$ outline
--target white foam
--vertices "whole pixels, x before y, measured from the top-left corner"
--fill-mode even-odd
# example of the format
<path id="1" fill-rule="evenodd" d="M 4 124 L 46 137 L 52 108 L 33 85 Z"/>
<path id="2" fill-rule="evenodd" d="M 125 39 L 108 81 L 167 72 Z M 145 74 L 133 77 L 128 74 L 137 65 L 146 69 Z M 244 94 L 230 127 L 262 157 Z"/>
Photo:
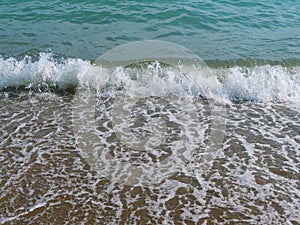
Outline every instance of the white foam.
<path id="1" fill-rule="evenodd" d="M 272 101 L 275 102 L 287 102 L 300 104 L 300 67 L 295 67 L 290 69 L 280 66 L 274 66 L 267 65 L 263 66 L 259 66 L 251 68 L 234 67 L 221 72 L 224 78 L 223 85 L 223 90 L 226 95 L 230 98 L 234 100 L 244 100 L 268 102 Z"/>
<path id="2" fill-rule="evenodd" d="M 79 74 L 83 73 L 86 68 L 90 66 L 90 62 L 79 59 L 62 59 L 60 63 L 55 59 L 51 53 L 40 53 L 38 61 L 33 61 L 31 57 L 29 56 L 24 57 L 23 59 L 19 61 L 13 58 L 4 59 L 0 57 L 0 89 L 10 87 L 14 87 L 18 88 L 24 85 L 28 88 L 38 88 L 44 85 L 56 86 L 60 88 L 68 88 L 68 86 L 76 85 L 78 73 Z"/>
<path id="3" fill-rule="evenodd" d="M 147 96 L 173 94 L 185 97 L 190 96 L 196 96 L 200 95 L 211 98 L 227 98 L 232 100 L 272 102 L 289 102 L 295 104 L 300 105 L 300 67 L 286 68 L 282 66 L 276 66 L 266 65 L 249 68 L 236 66 L 236 67 L 225 69 L 215 69 L 210 73 L 206 74 L 196 69 L 188 71 L 181 71 L 180 68 L 163 68 L 157 63 L 150 64 L 146 69 L 126 68 L 120 67 L 109 70 L 101 67 L 92 65 L 88 60 L 65 58 L 56 59 L 51 53 L 40 53 L 38 61 L 33 61 L 31 57 L 27 56 L 20 60 L 13 58 L 4 59 L 0 57 L 0 89 L 11 87 L 23 87 L 43 90 L 49 86 L 64 89 L 71 87 L 75 87 L 78 83 L 84 86 L 94 86 L 102 94 L 114 94 L 116 90 L 122 88 L 129 95 L 140 95 Z M 218 80 L 217 77 L 222 78 Z"/>

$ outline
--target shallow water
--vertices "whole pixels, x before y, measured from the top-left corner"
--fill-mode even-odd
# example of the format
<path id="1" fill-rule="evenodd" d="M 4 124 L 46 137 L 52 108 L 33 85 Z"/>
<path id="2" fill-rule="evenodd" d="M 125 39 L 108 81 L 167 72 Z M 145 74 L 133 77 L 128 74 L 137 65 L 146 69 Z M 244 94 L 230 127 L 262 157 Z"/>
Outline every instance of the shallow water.
<path id="1" fill-rule="evenodd" d="M 300 132 L 299 113 L 284 105 L 265 103 L 237 103 L 226 107 L 227 112 L 226 117 L 227 125 L 224 140 L 216 156 L 209 167 L 204 167 L 203 155 L 209 135 L 203 136 L 203 142 L 197 145 L 185 163 L 179 165 L 173 173 L 149 184 L 136 184 L 118 176 L 116 167 L 112 173 L 116 176 L 110 177 L 104 171 L 95 170 L 87 158 L 82 156 L 82 148 L 76 144 L 72 127 L 72 105 L 73 95 L 61 96 L 54 94 L 24 93 L 22 97 L 9 96 L 1 100 L 1 163 L 1 224 L 35 224 L 39 223 L 72 224 L 84 222 L 90 224 L 142 224 L 177 224 L 183 221 L 187 224 L 204 223 L 226 224 L 230 223 L 249 224 L 296 224 L 299 220 L 299 158 Z M 112 156 L 105 162 L 106 166 L 114 161 L 129 160 L 131 166 L 149 166 L 149 158 L 125 146 L 114 147 L 118 140 L 106 135 L 106 143 L 111 145 L 105 149 Z M 196 100 L 199 123 L 203 130 L 203 134 L 210 132 L 211 122 L 209 106 L 202 100 Z M 102 118 L 97 122 L 103 126 L 98 130 L 101 137 L 111 129 L 102 124 L 109 124 Z M 172 155 L 176 149 L 159 148 L 156 152 Z M 124 164 L 119 164 L 127 176 L 132 168 L 124 168 Z M 100 110 L 97 118 L 104 117 Z M 167 143 L 176 142 L 175 137 Z M 173 130 L 178 129 L 174 123 Z M 138 179 L 146 181 L 142 176 Z M 145 125 L 139 127 L 145 130 Z"/>
<path id="2" fill-rule="evenodd" d="M 6 57 L 15 56 L 34 55 L 38 52 L 43 52 L 50 47 L 55 53 L 70 57 L 93 60 L 105 52 L 122 44 L 135 41 L 152 39 L 170 41 L 184 46 L 192 50 L 203 59 L 237 59 L 249 57 L 254 58 L 279 60 L 293 58 L 299 58 L 300 50 L 300 21 L 299 17 L 300 3 L 296 0 L 282 0 L 274 2 L 266 1 L 251 1 L 247 0 L 238 2 L 229 0 L 217 2 L 211 0 L 203 1 L 156 1 L 152 2 L 144 1 L 98 1 L 90 0 L 82 2 L 75 0 L 69 1 L 55 0 L 50 2 L 10 0 L 3 0 L 0 4 L 0 37 L 1 41 L 0 48 L 0 55 Z"/>
<path id="3" fill-rule="evenodd" d="M 140 1 L 39 1 L 1 0 L 0 6 L 0 224 L 294 224 L 300 224 L 300 117 L 300 5 L 298 1 L 224 1 L 220 2 L 212 1 L 156 1 L 152 2 Z M 134 63 L 133 59 L 144 53 L 147 46 L 141 45 L 133 49 L 135 53 L 123 58 L 124 65 L 115 57 L 117 65 L 108 68 L 96 60 L 102 54 L 122 44 L 151 39 L 174 42 L 178 51 L 166 42 L 161 41 L 157 51 L 147 48 L 155 60 L 140 59 Z M 182 59 L 175 63 L 169 63 L 182 53 L 180 45 L 192 50 L 192 58 L 195 54 L 204 59 L 210 68 L 191 67 Z M 162 59 L 157 56 L 167 54 L 163 50 L 168 44 L 170 57 Z"/>

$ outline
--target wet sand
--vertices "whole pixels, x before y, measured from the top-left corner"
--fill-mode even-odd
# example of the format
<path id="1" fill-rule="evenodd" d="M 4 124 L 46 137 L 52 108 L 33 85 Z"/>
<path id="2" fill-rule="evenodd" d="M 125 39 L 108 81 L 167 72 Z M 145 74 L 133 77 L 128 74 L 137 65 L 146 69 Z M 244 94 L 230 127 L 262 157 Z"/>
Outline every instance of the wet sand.
<path id="1" fill-rule="evenodd" d="M 213 160 L 212 167 L 207 171 L 201 171 L 201 154 L 192 161 L 183 165 L 184 171 L 177 172 L 159 183 L 151 185 L 133 185 L 123 184 L 101 176 L 101 172 L 93 170 L 81 153 L 75 140 L 72 125 L 72 105 L 73 95 L 61 96 L 57 94 L 25 94 L 21 96 L 1 98 L 0 103 L 0 212 L 0 224 L 206 224 L 299 224 L 300 196 L 300 183 L 299 162 L 300 130 L 299 113 L 282 105 L 267 103 L 235 103 L 227 107 L 227 119 L 226 132 L 218 156 Z M 212 122 L 208 118 L 204 123 Z"/>

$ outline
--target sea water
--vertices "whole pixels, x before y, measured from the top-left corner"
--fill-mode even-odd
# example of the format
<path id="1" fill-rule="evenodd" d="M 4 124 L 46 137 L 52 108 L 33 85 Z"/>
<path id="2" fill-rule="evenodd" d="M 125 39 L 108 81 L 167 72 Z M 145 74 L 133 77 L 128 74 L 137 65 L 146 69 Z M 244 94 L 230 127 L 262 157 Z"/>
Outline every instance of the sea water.
<path id="1" fill-rule="evenodd" d="M 33 1 L 1 0 L 0 5 L 0 206 L 0 224 L 300 224 L 300 197 L 300 22 L 300 2 L 295 0 L 285 1 L 148 1 Z M 121 45 L 146 40 L 171 42 L 189 49 L 206 63 L 209 73 L 205 73 L 197 66 L 187 70 L 179 65 L 169 65 L 156 61 L 109 68 L 94 63 L 99 56 Z M 135 49 L 137 56 L 141 49 Z"/>

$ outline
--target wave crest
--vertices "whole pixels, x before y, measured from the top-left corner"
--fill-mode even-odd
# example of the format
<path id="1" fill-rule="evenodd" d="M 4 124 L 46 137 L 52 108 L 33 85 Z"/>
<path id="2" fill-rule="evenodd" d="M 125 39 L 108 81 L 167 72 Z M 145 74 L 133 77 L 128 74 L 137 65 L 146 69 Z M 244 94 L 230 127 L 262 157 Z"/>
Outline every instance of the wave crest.
<path id="1" fill-rule="evenodd" d="M 216 68 L 212 69 L 209 76 L 205 76 L 196 70 L 186 71 L 181 71 L 176 68 L 164 68 L 164 65 L 160 64 L 137 65 L 137 67 L 118 67 L 111 70 L 98 66 L 92 65 L 90 61 L 80 59 L 68 58 L 61 58 L 57 59 L 52 53 L 40 53 L 38 60 L 34 61 L 29 55 L 20 60 L 9 58 L 5 59 L 0 56 L 0 90 L 4 91 L 20 89 L 42 91 L 57 90 L 61 90 L 73 93 L 78 85 L 92 86 L 96 87 L 97 91 L 106 94 L 113 94 L 121 88 L 130 94 L 156 95 L 167 94 L 172 94 L 188 96 L 202 96 L 227 98 L 233 101 L 291 102 L 300 105 L 300 66 L 287 67 L 280 65 L 264 65 L 248 67 L 244 66 L 236 66 L 228 68 Z"/>

